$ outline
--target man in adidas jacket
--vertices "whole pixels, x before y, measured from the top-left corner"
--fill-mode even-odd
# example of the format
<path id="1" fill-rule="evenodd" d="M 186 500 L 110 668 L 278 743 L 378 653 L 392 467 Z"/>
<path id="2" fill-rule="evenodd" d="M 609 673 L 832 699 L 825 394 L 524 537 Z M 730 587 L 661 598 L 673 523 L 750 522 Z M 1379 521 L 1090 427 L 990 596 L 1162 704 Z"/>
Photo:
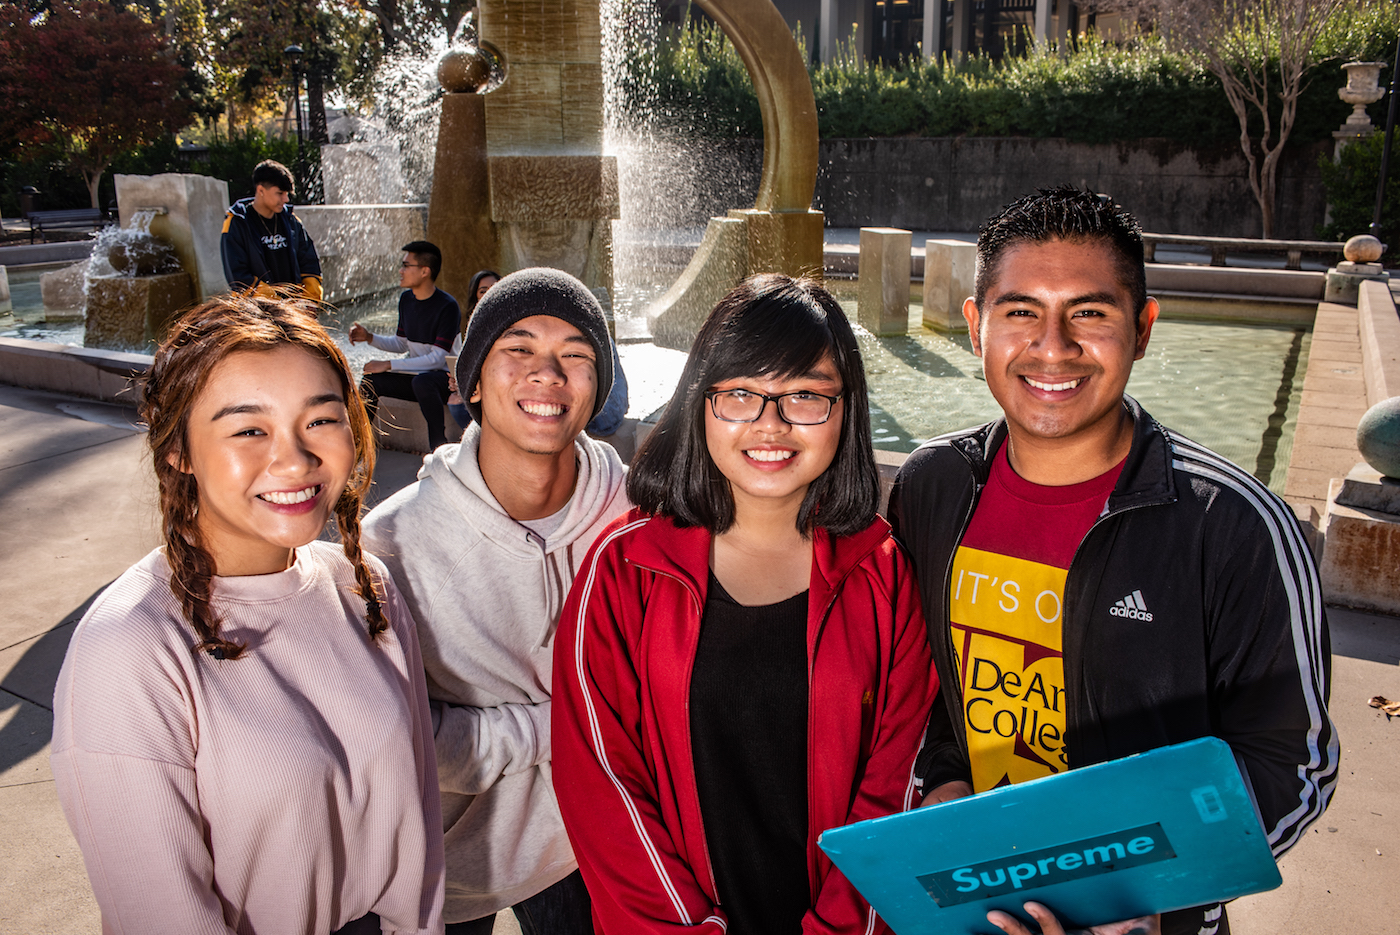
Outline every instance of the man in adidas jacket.
<path id="1" fill-rule="evenodd" d="M 992 423 L 932 440 L 912 454 L 898 474 L 889 515 L 917 570 L 941 692 L 919 766 L 927 804 L 1211 735 L 1230 743 L 1250 788 L 1276 857 L 1292 845 L 1326 807 L 1336 780 L 1338 741 L 1327 712 L 1330 648 L 1317 572 L 1307 544 L 1290 509 L 1249 473 L 1159 424 L 1124 392 L 1134 360 L 1143 357 L 1159 307 L 1146 295 L 1140 227 L 1106 196 L 1060 188 L 1023 198 L 990 220 L 980 235 L 976 294 L 962 308 L 990 390 L 1005 414 Z M 1214 905 L 1101 928 L 1215 935 L 1230 931 L 1223 907 Z M 1011 916 L 993 912 L 998 925 L 1014 935 L 1026 932 Z M 1053 917 L 1038 918 L 1048 934 L 1060 931 Z"/>
<path id="2" fill-rule="evenodd" d="M 563 272 L 523 269 L 503 279 L 482 298 L 471 320 L 455 375 L 474 420 L 459 445 L 446 445 L 426 458 L 417 483 L 391 496 L 366 518 L 366 546 L 385 561 L 406 598 L 418 625 L 433 713 L 445 833 L 447 876 L 444 916 L 448 935 L 489 935 L 496 911 L 512 906 L 526 935 L 591 935 L 591 907 L 555 801 L 551 775 L 550 703 L 554 633 L 575 572 L 600 530 L 629 509 L 623 465 L 612 447 L 584 435 L 583 428 L 605 402 L 613 378 L 611 344 L 601 307 L 583 285 Z"/>

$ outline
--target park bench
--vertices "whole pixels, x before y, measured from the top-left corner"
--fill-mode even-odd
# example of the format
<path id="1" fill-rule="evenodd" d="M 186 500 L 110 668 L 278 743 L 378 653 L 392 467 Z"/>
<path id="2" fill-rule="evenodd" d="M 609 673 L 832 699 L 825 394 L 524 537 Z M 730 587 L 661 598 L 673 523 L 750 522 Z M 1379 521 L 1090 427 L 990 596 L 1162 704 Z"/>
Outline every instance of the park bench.
<path id="1" fill-rule="evenodd" d="M 1211 254 L 1211 266 L 1227 266 L 1226 257 L 1228 252 L 1284 253 L 1287 257 L 1286 270 L 1301 270 L 1301 257 L 1305 253 L 1341 255 L 1344 247 L 1342 242 L 1312 241 L 1300 241 L 1144 233 L 1144 257 L 1147 262 L 1155 262 L 1155 249 L 1158 244 L 1171 244 L 1207 247 Z"/>
<path id="2" fill-rule="evenodd" d="M 36 232 L 42 238 L 45 230 L 72 229 L 90 229 L 101 225 L 105 219 L 102 210 L 94 208 L 78 209 L 32 211 L 26 216 L 30 226 L 30 243 L 34 243 Z"/>

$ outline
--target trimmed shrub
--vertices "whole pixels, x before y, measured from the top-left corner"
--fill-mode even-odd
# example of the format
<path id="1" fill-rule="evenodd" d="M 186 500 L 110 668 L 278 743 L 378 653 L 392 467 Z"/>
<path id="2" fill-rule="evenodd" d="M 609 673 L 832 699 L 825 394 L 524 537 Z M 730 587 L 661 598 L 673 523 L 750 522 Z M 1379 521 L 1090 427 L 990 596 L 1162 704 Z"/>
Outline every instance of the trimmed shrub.
<path id="1" fill-rule="evenodd" d="M 1382 131 L 1344 147 L 1339 163 L 1325 157 L 1319 162 L 1331 210 L 1331 222 L 1316 228 L 1319 239 L 1343 241 L 1355 235 L 1368 233 L 1373 216 L 1384 138 Z M 1381 240 L 1389 246 L 1384 261 L 1390 266 L 1400 255 L 1400 145 L 1393 139 L 1381 220 Z M 1394 136 L 1400 139 L 1400 128 Z"/>
<path id="2" fill-rule="evenodd" d="M 1065 57 L 1043 48 L 995 62 L 979 55 L 959 62 L 908 60 L 892 65 L 865 63 L 843 52 L 834 63 L 810 67 L 822 138 L 955 135 L 1060 137 L 1089 144 L 1148 137 L 1168 138 L 1196 147 L 1238 142 L 1240 128 L 1215 76 L 1149 35 L 1118 44 L 1090 35 Z M 761 120 L 751 82 L 739 56 L 718 27 L 705 21 L 669 29 L 645 57 L 629 60 L 620 105 L 634 119 L 648 119 L 673 132 L 712 138 L 761 136 Z M 1391 60 L 1400 31 L 1400 10 L 1387 3 L 1357 3 L 1338 16 L 1316 47 L 1317 65 L 1302 95 L 1291 139 L 1303 143 L 1328 139 L 1350 110 L 1335 94 L 1346 81 L 1340 64 L 1349 59 Z M 1372 106 L 1373 120 L 1382 116 L 1381 104 Z"/>

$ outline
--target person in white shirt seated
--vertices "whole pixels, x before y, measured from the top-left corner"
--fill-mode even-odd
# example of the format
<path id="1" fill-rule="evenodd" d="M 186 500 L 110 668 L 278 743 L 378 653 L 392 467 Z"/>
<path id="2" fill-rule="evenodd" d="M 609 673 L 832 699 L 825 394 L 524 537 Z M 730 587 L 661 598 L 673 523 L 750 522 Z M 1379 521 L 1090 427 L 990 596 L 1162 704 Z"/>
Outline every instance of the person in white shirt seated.
<path id="1" fill-rule="evenodd" d="M 376 349 L 409 356 L 400 358 L 369 361 L 365 366 L 361 388 L 372 423 L 376 413 L 378 396 L 416 401 L 426 422 L 430 449 L 434 450 L 446 443 L 444 408 L 450 395 L 446 358 L 460 329 L 461 311 L 455 298 L 436 287 L 435 282 L 441 270 L 442 254 L 437 246 L 427 241 L 414 241 L 404 246 L 400 270 L 400 284 L 404 289 L 399 298 L 398 326 L 394 335 L 375 334 L 356 321 L 348 331 L 351 343 L 367 342 Z"/>

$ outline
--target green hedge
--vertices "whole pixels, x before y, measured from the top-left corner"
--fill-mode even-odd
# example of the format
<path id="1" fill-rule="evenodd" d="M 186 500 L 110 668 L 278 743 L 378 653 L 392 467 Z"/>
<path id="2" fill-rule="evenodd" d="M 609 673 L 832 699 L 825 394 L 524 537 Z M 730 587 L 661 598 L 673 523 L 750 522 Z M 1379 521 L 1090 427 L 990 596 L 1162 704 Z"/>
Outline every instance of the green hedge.
<path id="1" fill-rule="evenodd" d="M 1148 36 L 1121 46 L 1090 36 L 1066 57 L 1044 50 L 996 62 L 978 56 L 959 63 L 907 61 L 894 65 L 863 64 L 848 55 L 829 65 L 813 65 L 810 71 L 822 138 L 959 135 L 1057 137 L 1093 143 L 1161 136 L 1199 147 L 1238 141 L 1237 121 L 1215 76 Z M 631 59 L 622 97 L 624 110 L 648 116 L 670 130 L 709 137 L 758 137 L 763 129 L 751 82 L 739 56 L 716 25 L 701 22 L 669 30 L 651 53 Z M 1356 4 L 1339 17 L 1316 49 L 1319 62 L 1302 97 L 1292 138 L 1302 143 L 1327 139 L 1350 111 L 1335 93 L 1346 82 L 1340 63 L 1353 58 L 1392 60 L 1400 24 L 1400 13 L 1391 4 Z M 1382 116 L 1380 104 L 1374 106 L 1373 120 Z"/>
<path id="2" fill-rule="evenodd" d="M 1340 161 L 1335 163 L 1329 158 L 1320 159 L 1320 166 L 1331 209 L 1331 222 L 1318 227 L 1317 234 L 1320 239 L 1341 240 L 1353 235 L 1367 232 L 1372 220 L 1383 145 L 1383 133 L 1376 133 L 1369 137 L 1350 144 L 1343 149 Z M 1381 224 L 1381 238 L 1389 247 L 1385 259 L 1390 266 L 1400 254 L 1400 148 L 1393 139 Z"/>

